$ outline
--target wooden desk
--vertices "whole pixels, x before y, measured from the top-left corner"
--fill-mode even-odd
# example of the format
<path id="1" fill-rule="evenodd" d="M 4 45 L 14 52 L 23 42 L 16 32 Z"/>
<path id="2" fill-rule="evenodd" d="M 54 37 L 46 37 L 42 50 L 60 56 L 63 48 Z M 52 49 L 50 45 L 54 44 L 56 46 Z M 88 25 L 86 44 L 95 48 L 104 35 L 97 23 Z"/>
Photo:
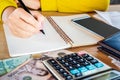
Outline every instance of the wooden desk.
<path id="1" fill-rule="evenodd" d="M 110 66 L 118 70 L 120 70 L 120 68 L 116 67 L 115 65 L 111 63 L 111 59 L 108 58 L 108 56 L 101 52 L 97 50 L 97 46 L 99 45 L 95 45 L 93 46 L 80 47 L 74 48 L 68 49 L 68 50 L 76 52 L 81 50 L 85 50 L 91 53 L 91 54 L 99 59 Z M 6 42 L 4 32 L 4 31 L 1 23 L 0 26 L 0 59 L 5 59 L 10 57 L 8 53 L 10 53 L 8 51 Z M 43 15 L 48 16 L 53 16 L 62 15 L 60 16 L 67 15 L 72 15 L 70 14 L 65 13 L 51 12 L 41 12 Z"/>

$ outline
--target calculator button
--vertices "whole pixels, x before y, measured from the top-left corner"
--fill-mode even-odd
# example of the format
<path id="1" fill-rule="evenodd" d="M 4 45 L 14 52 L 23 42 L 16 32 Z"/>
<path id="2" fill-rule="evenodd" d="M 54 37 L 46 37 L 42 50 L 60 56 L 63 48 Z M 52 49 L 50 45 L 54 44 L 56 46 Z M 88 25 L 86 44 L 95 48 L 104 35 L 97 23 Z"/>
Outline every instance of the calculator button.
<path id="1" fill-rule="evenodd" d="M 62 59 L 62 57 L 57 57 L 56 59 L 57 61 L 61 61 Z"/>
<path id="2" fill-rule="evenodd" d="M 65 78 L 66 77 L 70 75 L 70 74 L 65 71 L 61 73 L 58 73 L 63 77 Z"/>
<path id="3" fill-rule="evenodd" d="M 73 77 L 70 75 L 68 75 L 68 77 L 67 75 L 65 80 L 73 80 Z"/>
<path id="4" fill-rule="evenodd" d="M 98 60 L 94 59 L 89 61 L 93 64 L 98 63 Z"/>
<path id="5" fill-rule="evenodd" d="M 71 56 L 74 57 L 79 56 L 75 53 L 72 53 Z"/>
<path id="6" fill-rule="evenodd" d="M 79 59 L 78 63 L 79 62 L 82 63 L 80 62 L 85 62 L 85 60 L 83 59 Z"/>
<path id="7" fill-rule="evenodd" d="M 89 70 L 85 67 L 81 67 L 77 69 L 80 70 L 78 71 L 85 72 Z"/>
<path id="8" fill-rule="evenodd" d="M 59 64 L 53 59 L 51 59 L 47 61 L 51 66 L 57 66 Z"/>
<path id="9" fill-rule="evenodd" d="M 68 69 L 66 70 L 70 70 L 69 71 L 74 69 L 74 67 L 70 66 L 66 67 Z"/>
<path id="10" fill-rule="evenodd" d="M 86 69 L 92 70 L 96 68 L 94 65 L 90 65 L 86 66 L 88 68 Z"/>
<path id="11" fill-rule="evenodd" d="M 50 59 L 48 62 L 52 64 L 56 64 L 57 63 L 54 59 Z"/>
<path id="12" fill-rule="evenodd" d="M 70 64 L 66 62 L 67 63 L 65 63 L 62 65 L 66 67 L 70 66 Z"/>
<path id="13" fill-rule="evenodd" d="M 73 75 L 78 74 L 76 73 L 80 73 L 81 72 L 77 69 L 73 69 L 75 70 L 70 70 L 70 73 Z"/>
<path id="14" fill-rule="evenodd" d="M 89 57 L 89 55 L 87 54 L 82 54 L 83 59 L 84 58 Z"/>
<path id="15" fill-rule="evenodd" d="M 79 77 L 82 76 L 82 73 L 80 72 L 76 74 L 75 73 L 75 77 Z"/>
<path id="16" fill-rule="evenodd" d="M 97 68 L 99 68 L 105 66 L 101 63 L 99 62 L 94 64 Z"/>
<path id="17" fill-rule="evenodd" d="M 77 64 L 77 63 L 74 59 L 72 62 L 73 65 Z"/>
<path id="18" fill-rule="evenodd" d="M 72 57 L 76 60 L 82 59 L 82 57 L 78 56 L 74 57 Z"/>
<path id="19" fill-rule="evenodd" d="M 84 62 L 83 65 L 86 66 L 91 64 L 88 62 Z"/>
<path id="20" fill-rule="evenodd" d="M 94 58 L 90 56 L 85 58 L 87 59 L 85 60 L 89 60 L 88 61 L 95 59 Z"/>
<path id="21" fill-rule="evenodd" d="M 78 64 L 74 65 L 76 68 L 82 67 L 82 65 Z"/>
<path id="22" fill-rule="evenodd" d="M 65 77 L 69 75 L 67 72 L 64 72 L 63 75 L 63 77 Z"/>
<path id="23" fill-rule="evenodd" d="M 65 55 L 64 58 L 67 59 L 71 57 L 70 55 Z"/>
<path id="24" fill-rule="evenodd" d="M 58 70 L 63 67 L 59 66 L 61 65 L 58 65 L 53 67 L 57 70 Z"/>
<path id="25" fill-rule="evenodd" d="M 66 59 L 69 61 L 73 61 L 73 58 L 69 57 L 71 58 Z"/>
<path id="26" fill-rule="evenodd" d="M 62 73 L 66 71 L 62 68 L 61 68 L 58 70 Z"/>

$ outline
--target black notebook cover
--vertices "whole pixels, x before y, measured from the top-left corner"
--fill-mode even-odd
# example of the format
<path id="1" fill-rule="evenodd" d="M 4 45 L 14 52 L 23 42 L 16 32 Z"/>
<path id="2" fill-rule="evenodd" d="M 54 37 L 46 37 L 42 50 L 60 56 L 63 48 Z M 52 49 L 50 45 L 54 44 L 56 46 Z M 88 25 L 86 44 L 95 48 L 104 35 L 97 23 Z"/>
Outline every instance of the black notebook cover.
<path id="1" fill-rule="evenodd" d="M 119 60 L 120 60 L 120 32 L 118 32 L 113 35 L 97 43 L 101 46 L 97 48 L 99 49 L 99 50 L 104 52 L 113 57 Z"/>

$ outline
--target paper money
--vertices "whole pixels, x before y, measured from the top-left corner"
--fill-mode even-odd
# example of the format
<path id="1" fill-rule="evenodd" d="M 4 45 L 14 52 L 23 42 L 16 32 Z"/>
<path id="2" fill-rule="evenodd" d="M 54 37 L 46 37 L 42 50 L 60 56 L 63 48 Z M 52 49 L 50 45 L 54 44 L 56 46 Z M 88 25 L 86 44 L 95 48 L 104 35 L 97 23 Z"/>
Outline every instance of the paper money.
<path id="1" fill-rule="evenodd" d="M 26 55 L 24 56 L 16 57 L 2 60 L 0 62 L 0 76 L 5 74 L 13 70 L 18 66 L 27 60 L 32 56 L 30 55 Z"/>
<path id="2" fill-rule="evenodd" d="M 22 64 L 12 71 L 1 77 L 0 76 L 0 80 L 55 80 L 55 78 L 53 78 L 53 77 L 44 66 L 42 63 L 42 60 L 44 60 L 51 57 L 55 57 L 62 56 L 66 54 L 69 54 L 70 52 L 71 51 L 64 50 L 61 50 L 57 51 L 45 53 L 42 55 L 42 58 L 38 58 L 32 59 L 28 61 L 23 64 Z M 21 59 L 17 60 L 14 61 L 16 62 L 13 61 L 9 63 L 16 63 L 14 64 L 18 65 Z M 14 65 L 11 64 L 12 67 L 5 67 L 9 69 L 7 71 L 11 70 L 12 68 L 13 70 Z M 5 64 L 8 64 L 9 61 L 8 62 L 6 59 Z M 5 65 L 8 66 L 10 65 Z"/>
<path id="3" fill-rule="evenodd" d="M 2 60 L 0 60 L 0 75 L 3 75 L 7 73 L 7 72 L 3 64 Z"/>
<path id="4" fill-rule="evenodd" d="M 45 67 L 42 63 L 41 59 L 32 59 L 28 61 L 20 66 L 18 66 L 20 67 L 16 69 L 5 75 L 1 77 L 0 76 L 0 80 L 55 80 Z"/>

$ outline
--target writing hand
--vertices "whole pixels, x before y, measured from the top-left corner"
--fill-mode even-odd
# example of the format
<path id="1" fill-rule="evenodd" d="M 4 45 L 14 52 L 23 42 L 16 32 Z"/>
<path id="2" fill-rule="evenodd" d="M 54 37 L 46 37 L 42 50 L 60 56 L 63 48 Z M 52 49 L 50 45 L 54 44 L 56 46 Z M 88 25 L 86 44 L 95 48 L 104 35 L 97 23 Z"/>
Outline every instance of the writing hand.
<path id="1" fill-rule="evenodd" d="M 24 38 L 30 37 L 35 34 L 39 32 L 41 31 L 38 31 L 42 29 L 42 25 L 44 18 L 39 12 L 35 11 L 31 11 L 32 15 L 28 13 L 24 10 L 22 8 L 18 8 L 16 9 L 10 14 L 6 20 L 3 20 L 5 24 L 7 24 L 11 31 L 14 35 L 19 37 Z"/>

